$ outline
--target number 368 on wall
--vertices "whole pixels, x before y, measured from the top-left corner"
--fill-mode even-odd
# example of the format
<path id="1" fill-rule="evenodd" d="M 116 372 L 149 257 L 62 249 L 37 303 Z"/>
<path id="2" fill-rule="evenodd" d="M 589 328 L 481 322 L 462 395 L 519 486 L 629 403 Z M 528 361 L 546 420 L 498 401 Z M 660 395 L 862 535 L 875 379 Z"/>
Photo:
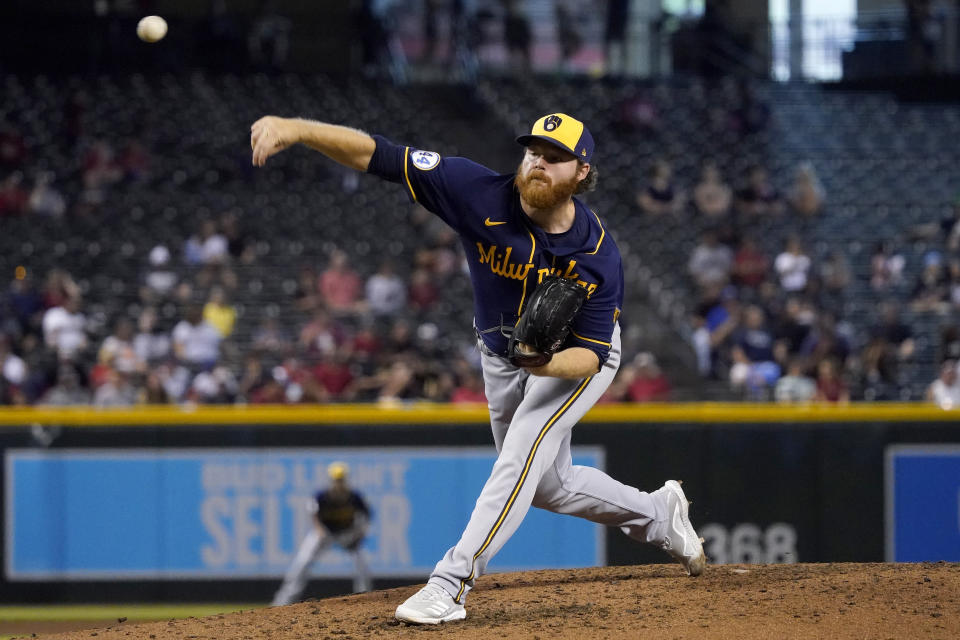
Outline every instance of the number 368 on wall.
<path id="1" fill-rule="evenodd" d="M 797 534 L 793 525 L 786 523 L 773 523 L 765 529 L 753 523 L 741 523 L 729 529 L 718 523 L 709 523 L 701 528 L 699 532 L 704 539 L 704 548 L 710 564 L 786 564 L 798 562 L 797 551 Z"/>

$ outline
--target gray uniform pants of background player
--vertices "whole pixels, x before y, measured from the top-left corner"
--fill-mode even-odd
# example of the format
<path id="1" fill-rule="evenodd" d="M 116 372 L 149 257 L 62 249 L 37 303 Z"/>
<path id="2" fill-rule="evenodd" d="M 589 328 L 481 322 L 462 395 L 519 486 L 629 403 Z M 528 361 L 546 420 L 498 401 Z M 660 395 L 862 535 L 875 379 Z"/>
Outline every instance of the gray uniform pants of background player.
<path id="1" fill-rule="evenodd" d="M 599 373 L 585 380 L 571 380 L 534 376 L 514 366 L 506 359 L 490 354 L 481 341 L 482 365 L 494 439 L 499 454 L 460 540 L 436 566 L 429 581 L 447 590 L 456 601 L 461 602 L 489 561 L 517 529 L 531 505 L 558 513 L 578 516 L 603 525 L 620 527 L 630 537 L 643 542 L 657 541 L 664 533 L 666 514 L 665 498 L 658 493 L 649 494 L 618 482 L 598 469 L 572 465 L 570 446 L 572 428 L 601 396 L 612 381 L 621 361 L 619 325 L 614 332 L 610 355 Z"/>
<path id="2" fill-rule="evenodd" d="M 281 606 L 290 604 L 299 600 L 307 584 L 309 571 L 313 563 L 330 545 L 338 542 L 338 537 L 330 534 L 321 536 L 315 527 L 312 527 L 301 543 L 280 587 L 276 593 L 272 602 L 271 606 Z M 359 547 L 349 553 L 354 556 L 355 570 L 353 584 L 353 591 L 357 593 L 365 592 L 370 590 L 370 578 L 362 550 Z"/>

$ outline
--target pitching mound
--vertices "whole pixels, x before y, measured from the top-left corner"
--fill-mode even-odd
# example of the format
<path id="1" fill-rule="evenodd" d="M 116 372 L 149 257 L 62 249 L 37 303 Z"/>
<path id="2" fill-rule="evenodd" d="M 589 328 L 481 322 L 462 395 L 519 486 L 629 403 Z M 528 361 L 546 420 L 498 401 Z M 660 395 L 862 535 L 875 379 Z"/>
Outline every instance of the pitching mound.
<path id="1" fill-rule="evenodd" d="M 393 619 L 394 607 L 419 587 L 411 587 L 218 616 L 66 633 L 43 638 L 98 640 L 259 640 L 335 640 L 415 637 L 473 639 L 576 640 L 658 638 L 734 639 L 739 640 L 781 638 L 880 639 L 923 638 L 954 639 L 960 637 L 960 564 L 827 564 L 710 566 L 701 578 L 688 578 L 677 565 L 655 565 L 488 575 L 482 578 L 467 600 L 467 620 L 434 627 L 403 626 Z"/>

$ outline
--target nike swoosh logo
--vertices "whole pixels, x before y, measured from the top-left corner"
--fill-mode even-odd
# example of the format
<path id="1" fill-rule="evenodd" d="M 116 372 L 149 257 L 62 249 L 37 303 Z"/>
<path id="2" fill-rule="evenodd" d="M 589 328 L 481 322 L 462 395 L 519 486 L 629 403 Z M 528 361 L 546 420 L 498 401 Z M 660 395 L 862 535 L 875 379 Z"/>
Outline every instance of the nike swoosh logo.
<path id="1" fill-rule="evenodd" d="M 491 221 L 489 217 L 487 217 L 484 221 L 485 226 L 492 227 L 490 226 L 495 226 L 499 225 L 506 224 L 506 221 Z"/>

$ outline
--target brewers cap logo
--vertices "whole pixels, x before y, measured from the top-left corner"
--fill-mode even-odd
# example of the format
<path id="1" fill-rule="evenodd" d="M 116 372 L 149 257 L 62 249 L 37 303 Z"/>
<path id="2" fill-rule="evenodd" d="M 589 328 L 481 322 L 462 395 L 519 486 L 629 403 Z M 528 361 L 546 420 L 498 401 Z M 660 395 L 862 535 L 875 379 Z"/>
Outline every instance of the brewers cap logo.
<path id="1" fill-rule="evenodd" d="M 545 118 L 543 127 L 546 132 L 552 132 L 561 125 L 562 119 L 557 115 L 550 115 Z"/>
<path id="2" fill-rule="evenodd" d="M 429 151 L 418 150 L 411 153 L 411 161 L 416 168 L 425 171 L 433 170 L 439 163 L 441 158 L 439 154 Z"/>

